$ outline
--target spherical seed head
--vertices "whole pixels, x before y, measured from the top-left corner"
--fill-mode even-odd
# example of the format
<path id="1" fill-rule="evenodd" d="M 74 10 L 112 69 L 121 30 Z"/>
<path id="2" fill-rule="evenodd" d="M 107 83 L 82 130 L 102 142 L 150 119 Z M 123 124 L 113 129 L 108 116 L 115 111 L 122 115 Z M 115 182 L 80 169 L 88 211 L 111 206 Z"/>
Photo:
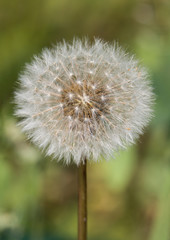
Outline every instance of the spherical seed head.
<path id="1" fill-rule="evenodd" d="M 16 115 L 22 118 L 21 125 L 23 129 L 33 141 L 37 145 L 45 150 L 47 155 L 51 155 L 57 159 L 69 163 L 73 160 L 77 165 L 86 158 L 96 161 L 101 155 L 108 158 L 121 148 L 124 148 L 135 141 L 142 132 L 144 127 L 148 124 L 152 114 L 153 96 L 152 89 L 147 79 L 147 73 L 138 63 L 134 58 L 126 54 L 120 47 L 103 42 L 97 38 L 92 45 L 86 40 L 82 41 L 75 38 L 71 45 L 64 42 L 57 45 L 51 50 L 45 49 L 40 56 L 35 58 L 31 64 L 27 65 L 25 70 L 20 76 L 20 90 L 17 91 L 15 96 L 17 106 Z"/>

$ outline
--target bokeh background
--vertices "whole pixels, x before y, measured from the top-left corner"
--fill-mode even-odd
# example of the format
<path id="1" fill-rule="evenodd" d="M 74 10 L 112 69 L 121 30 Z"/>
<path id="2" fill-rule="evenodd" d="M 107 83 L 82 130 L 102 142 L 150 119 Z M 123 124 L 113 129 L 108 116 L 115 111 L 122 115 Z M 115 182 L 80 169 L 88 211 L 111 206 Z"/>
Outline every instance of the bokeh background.
<path id="1" fill-rule="evenodd" d="M 93 40 L 94 36 L 107 41 L 117 41 L 129 52 L 136 55 L 148 69 L 156 96 L 155 115 L 151 123 L 136 145 L 119 154 L 115 160 L 88 165 L 88 203 L 89 219 L 88 224 L 89 240 L 170 240 L 170 234 L 170 0 L 164 0 L 50 0 L 0 0 L 0 240 L 77 240 L 77 167 L 73 165 L 68 167 L 46 158 L 36 147 L 29 143 L 16 125 L 17 120 L 14 116 L 13 92 L 17 87 L 17 80 L 19 72 L 23 69 L 25 63 L 31 61 L 33 55 L 41 52 L 42 48 L 49 47 L 63 39 L 70 40 L 75 36 L 82 37 L 86 36 Z"/>

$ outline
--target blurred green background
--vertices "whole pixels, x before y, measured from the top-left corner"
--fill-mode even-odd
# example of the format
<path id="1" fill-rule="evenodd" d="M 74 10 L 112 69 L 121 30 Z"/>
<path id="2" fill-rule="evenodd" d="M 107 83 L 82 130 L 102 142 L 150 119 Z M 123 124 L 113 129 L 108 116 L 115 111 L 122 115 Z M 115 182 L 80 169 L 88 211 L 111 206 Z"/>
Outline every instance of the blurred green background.
<path id="1" fill-rule="evenodd" d="M 42 48 L 50 46 L 63 39 L 70 40 L 75 36 L 82 37 L 87 36 L 92 40 L 94 36 L 99 37 L 107 41 L 117 41 L 128 51 L 136 55 L 149 70 L 150 77 L 156 94 L 155 116 L 147 129 L 136 145 L 119 154 L 115 160 L 88 165 L 88 203 L 89 219 L 88 224 L 89 240 L 170 240 L 170 234 L 170 88 L 170 0 L 164 0 L 74 0 L 27 0 L 0 0 L 0 240 L 77 240 L 77 169 L 75 165 L 67 167 L 45 158 L 43 154 L 31 144 L 16 126 L 17 120 L 13 115 L 14 108 L 13 101 L 13 93 L 17 86 L 18 73 L 23 69 L 25 63 L 31 61 L 33 55 L 41 52 Z"/>

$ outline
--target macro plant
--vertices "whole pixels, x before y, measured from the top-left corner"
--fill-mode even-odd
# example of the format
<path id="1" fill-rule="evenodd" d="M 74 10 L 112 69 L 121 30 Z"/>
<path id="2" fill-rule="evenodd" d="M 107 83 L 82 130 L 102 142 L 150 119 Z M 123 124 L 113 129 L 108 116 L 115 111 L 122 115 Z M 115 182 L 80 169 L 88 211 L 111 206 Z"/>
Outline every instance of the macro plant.
<path id="1" fill-rule="evenodd" d="M 79 171 L 79 240 L 86 240 L 86 235 L 87 214 L 86 179 L 86 165 L 88 160 L 97 161 L 102 158 L 107 159 L 113 157 L 115 153 L 121 149 L 124 149 L 135 141 L 148 123 L 152 115 L 153 95 L 152 91 L 146 70 L 140 65 L 136 59 L 125 52 L 116 44 L 111 44 L 104 42 L 99 39 L 95 39 L 93 44 L 86 39 L 83 40 L 75 39 L 70 43 L 63 42 L 50 49 L 45 49 L 40 55 L 35 57 L 31 64 L 26 65 L 25 69 L 20 76 L 20 88 L 16 91 L 15 98 L 16 105 L 17 105 L 15 114 L 23 119 L 19 123 L 23 130 L 33 142 L 46 152 L 46 155 L 50 155 L 58 161 L 62 161 L 67 164 L 73 163 L 77 164 Z"/>

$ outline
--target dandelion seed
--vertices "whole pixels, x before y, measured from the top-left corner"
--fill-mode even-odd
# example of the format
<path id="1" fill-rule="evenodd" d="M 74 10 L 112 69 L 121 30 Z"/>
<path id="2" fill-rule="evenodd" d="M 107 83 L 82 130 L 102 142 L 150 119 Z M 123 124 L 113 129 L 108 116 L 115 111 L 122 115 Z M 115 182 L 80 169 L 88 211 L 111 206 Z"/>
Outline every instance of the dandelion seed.
<path id="1" fill-rule="evenodd" d="M 118 150 L 124 148 L 133 143 L 142 132 L 144 128 L 148 123 L 152 115 L 153 96 L 152 89 L 148 80 L 148 75 L 146 71 L 137 61 L 115 45 L 108 44 L 96 39 L 92 45 L 88 41 L 74 40 L 72 44 L 68 44 L 66 49 L 66 43 L 58 45 L 51 50 L 44 50 L 41 56 L 35 58 L 31 64 L 26 66 L 25 72 L 20 75 L 20 82 L 21 88 L 16 93 L 15 99 L 17 106 L 16 115 L 22 118 L 20 124 L 31 140 L 46 151 L 47 155 L 51 155 L 58 160 L 64 159 L 65 163 L 70 163 L 72 159 L 78 166 L 81 162 L 83 157 L 97 161 L 101 154 L 106 158 L 110 158 Z"/>
<path id="2" fill-rule="evenodd" d="M 77 84 L 81 85 L 83 83 L 79 80 L 77 80 Z"/>
<path id="3" fill-rule="evenodd" d="M 72 99 L 73 98 L 73 94 L 71 93 L 69 93 L 69 98 Z"/>
<path id="4" fill-rule="evenodd" d="M 63 89 L 59 88 L 56 90 L 60 93 L 62 90 Z"/>
<path id="5" fill-rule="evenodd" d="M 71 78 L 74 74 L 73 73 L 69 73 L 69 75 Z"/>
<path id="6" fill-rule="evenodd" d="M 88 118 L 84 118 L 84 121 L 87 122 L 90 120 Z"/>
<path id="7" fill-rule="evenodd" d="M 101 99 L 103 102 L 105 99 L 105 98 L 102 94 Z"/>
<path id="8" fill-rule="evenodd" d="M 92 69 L 91 71 L 90 69 L 89 74 L 91 74 L 92 76 L 93 73 Z"/>

